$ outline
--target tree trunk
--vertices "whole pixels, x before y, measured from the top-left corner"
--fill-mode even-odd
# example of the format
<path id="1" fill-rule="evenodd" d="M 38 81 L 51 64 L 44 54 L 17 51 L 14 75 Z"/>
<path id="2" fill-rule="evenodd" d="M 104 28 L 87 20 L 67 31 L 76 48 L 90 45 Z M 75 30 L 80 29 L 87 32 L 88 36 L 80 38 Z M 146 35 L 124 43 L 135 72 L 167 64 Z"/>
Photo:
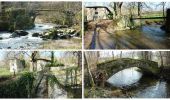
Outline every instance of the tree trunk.
<path id="1" fill-rule="evenodd" d="M 82 52 L 80 51 L 78 51 L 78 67 L 81 68 L 82 68 L 81 65 L 82 67 L 82 62 L 81 64 L 82 60 Z"/>
<path id="2" fill-rule="evenodd" d="M 114 51 L 112 51 L 112 59 L 114 59 Z"/>
<path id="3" fill-rule="evenodd" d="M 134 58 L 134 56 L 135 52 L 133 50 L 132 55 L 133 60 Z"/>
<path id="4" fill-rule="evenodd" d="M 89 75 L 90 81 L 91 86 L 94 87 L 95 85 L 93 77 L 89 67 L 91 67 L 89 65 L 89 61 L 88 63 L 86 52 L 84 55 L 84 58 L 87 65 L 87 70 Z"/>
<path id="5" fill-rule="evenodd" d="M 163 17 L 165 17 L 165 2 L 162 2 L 162 7 L 163 13 Z M 165 21 L 165 18 L 164 19 Z"/>
<path id="6" fill-rule="evenodd" d="M 138 2 L 138 16 L 141 16 L 141 2 Z"/>
<path id="7" fill-rule="evenodd" d="M 159 51 L 161 63 L 161 67 L 164 67 L 163 60 L 162 52 L 160 51 Z"/>
<path id="8" fill-rule="evenodd" d="M 119 18 L 121 15 L 121 9 L 123 2 L 114 2 L 114 7 L 115 17 Z"/>
<path id="9" fill-rule="evenodd" d="M 122 51 L 120 51 L 120 58 L 122 58 Z"/>

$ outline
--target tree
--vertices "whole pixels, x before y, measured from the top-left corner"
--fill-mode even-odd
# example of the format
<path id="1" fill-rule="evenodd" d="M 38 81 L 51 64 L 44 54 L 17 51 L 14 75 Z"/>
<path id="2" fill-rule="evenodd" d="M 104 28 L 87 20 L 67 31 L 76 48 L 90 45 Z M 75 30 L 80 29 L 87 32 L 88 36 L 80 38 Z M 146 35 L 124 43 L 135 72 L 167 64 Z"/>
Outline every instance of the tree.
<path id="1" fill-rule="evenodd" d="M 137 2 L 138 6 L 138 16 L 141 16 L 141 11 L 142 3 L 141 2 Z"/>
<path id="2" fill-rule="evenodd" d="M 120 17 L 121 15 L 121 8 L 123 4 L 123 2 L 114 2 L 113 9 L 114 9 L 115 17 Z"/>
<path id="3" fill-rule="evenodd" d="M 114 51 L 112 51 L 112 57 L 114 60 Z"/>
<path id="4" fill-rule="evenodd" d="M 87 54 L 85 52 L 84 56 L 85 62 L 87 65 L 87 69 L 90 79 L 91 86 L 94 87 L 95 85 L 94 81 L 90 68 L 89 63 L 87 59 Z"/>
<path id="5" fill-rule="evenodd" d="M 161 63 L 161 67 L 164 67 L 163 60 L 162 52 L 160 51 L 159 51 Z"/>
<path id="6" fill-rule="evenodd" d="M 163 12 L 162 10 L 163 14 L 163 17 L 165 17 L 165 6 L 166 2 L 162 2 L 162 8 Z M 164 19 L 165 21 L 165 18 Z"/>
<path id="7" fill-rule="evenodd" d="M 132 55 L 133 60 L 134 59 L 135 53 L 133 50 Z"/>
<path id="8" fill-rule="evenodd" d="M 122 51 L 120 51 L 120 58 L 122 58 Z"/>

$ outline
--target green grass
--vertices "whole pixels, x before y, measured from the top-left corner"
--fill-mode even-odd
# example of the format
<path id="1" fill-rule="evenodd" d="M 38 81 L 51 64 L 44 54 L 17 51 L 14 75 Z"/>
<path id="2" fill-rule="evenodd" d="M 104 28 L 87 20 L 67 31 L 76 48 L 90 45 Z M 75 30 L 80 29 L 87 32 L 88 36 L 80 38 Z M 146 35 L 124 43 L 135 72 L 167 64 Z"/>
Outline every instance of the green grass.
<path id="1" fill-rule="evenodd" d="M 13 72 L 12 74 L 8 68 L 0 68 L 0 77 L 3 76 L 9 76 L 13 74 Z"/>
<path id="2" fill-rule="evenodd" d="M 159 17 L 163 16 L 163 13 L 161 12 L 148 12 L 140 14 L 143 16 L 141 17 Z M 166 14 L 166 13 L 165 12 L 165 14 Z"/>
<path id="3" fill-rule="evenodd" d="M 7 68 L 0 68 L 0 77 L 7 76 L 11 76 L 15 73 L 9 71 L 11 70 Z M 28 69 L 26 68 L 22 71 L 15 74 L 19 75 L 22 74 L 28 71 Z"/>

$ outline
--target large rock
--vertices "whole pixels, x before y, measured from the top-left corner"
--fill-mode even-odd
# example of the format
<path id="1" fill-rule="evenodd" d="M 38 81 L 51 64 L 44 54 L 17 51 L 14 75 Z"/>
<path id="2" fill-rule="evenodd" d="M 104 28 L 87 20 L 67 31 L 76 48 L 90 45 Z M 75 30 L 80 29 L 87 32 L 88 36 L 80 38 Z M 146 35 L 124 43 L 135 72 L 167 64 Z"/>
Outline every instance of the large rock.
<path id="1" fill-rule="evenodd" d="M 16 37 L 25 36 L 29 34 L 28 32 L 21 30 L 17 30 L 13 32 L 11 36 L 12 37 Z"/>
<path id="2" fill-rule="evenodd" d="M 34 33 L 33 32 L 32 37 L 37 37 L 41 35 L 38 33 Z"/>

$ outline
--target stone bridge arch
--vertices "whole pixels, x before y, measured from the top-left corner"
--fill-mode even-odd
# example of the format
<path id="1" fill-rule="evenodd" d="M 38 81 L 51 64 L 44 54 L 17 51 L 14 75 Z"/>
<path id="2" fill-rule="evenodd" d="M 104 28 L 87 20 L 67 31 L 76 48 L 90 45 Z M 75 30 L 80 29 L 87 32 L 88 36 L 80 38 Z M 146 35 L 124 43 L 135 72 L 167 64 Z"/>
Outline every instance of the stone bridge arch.
<path id="1" fill-rule="evenodd" d="M 153 61 L 147 60 L 140 60 L 128 58 L 124 58 L 120 59 L 112 60 L 101 63 L 97 65 L 97 70 L 101 71 L 99 72 L 104 72 L 106 75 L 106 79 L 107 79 L 118 72 L 125 69 L 133 67 L 137 67 L 141 69 L 143 71 L 149 73 L 153 75 L 157 75 L 158 74 L 160 70 L 158 66 L 158 63 Z"/>

